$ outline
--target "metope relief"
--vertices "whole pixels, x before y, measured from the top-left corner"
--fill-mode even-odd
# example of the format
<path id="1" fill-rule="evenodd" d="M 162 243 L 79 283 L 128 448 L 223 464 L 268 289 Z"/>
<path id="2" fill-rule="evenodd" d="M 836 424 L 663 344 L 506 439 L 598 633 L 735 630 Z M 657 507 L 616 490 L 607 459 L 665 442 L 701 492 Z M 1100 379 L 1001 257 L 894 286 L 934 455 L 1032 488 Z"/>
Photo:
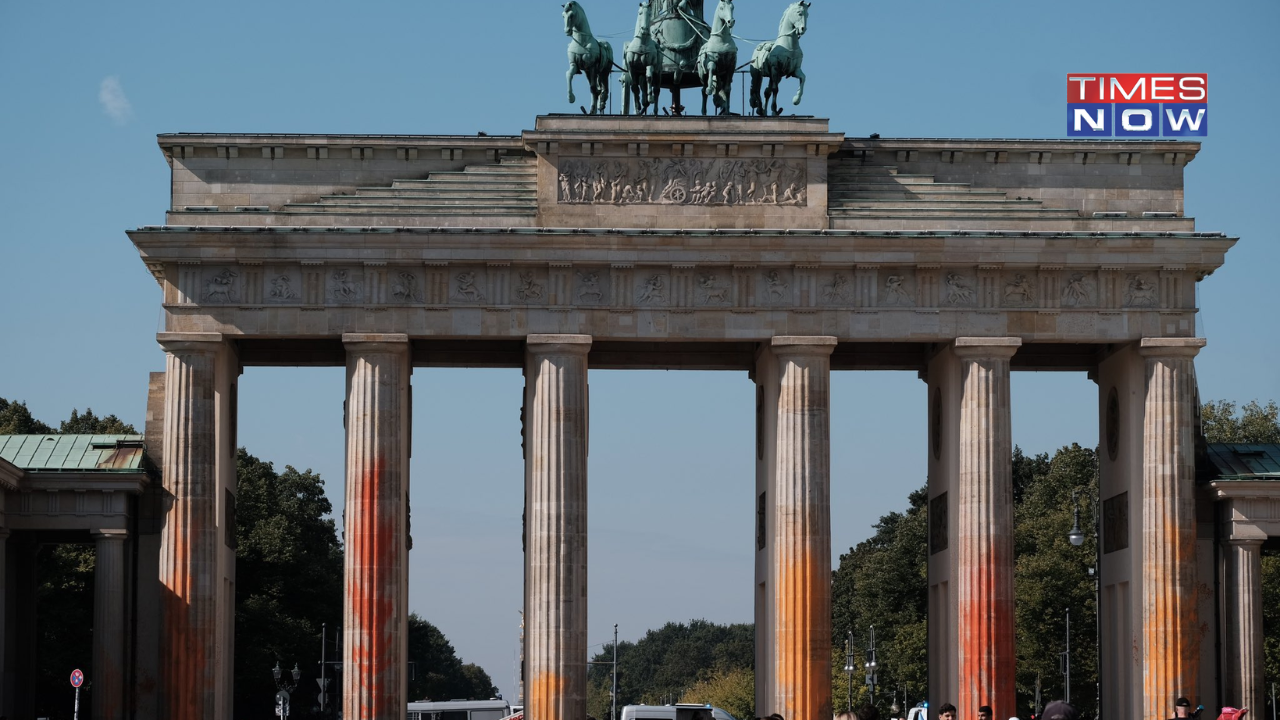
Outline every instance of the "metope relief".
<path id="1" fill-rule="evenodd" d="M 1157 285 L 1139 274 L 1128 275 L 1126 286 L 1125 305 L 1129 307 L 1139 307 L 1148 308 L 1158 306 L 1158 290 Z"/>
<path id="2" fill-rule="evenodd" d="M 850 302 L 851 298 L 850 279 L 843 273 L 835 273 L 830 283 L 823 285 L 821 289 L 822 299 L 825 303 L 838 305 Z"/>
<path id="3" fill-rule="evenodd" d="M 913 307 L 915 304 L 912 293 L 908 289 L 909 277 L 904 274 L 889 274 L 886 278 L 884 285 L 882 297 L 882 305 L 896 307 Z"/>
<path id="4" fill-rule="evenodd" d="M 391 284 L 391 295 L 396 301 L 406 303 L 422 303 L 423 299 L 417 275 L 407 271 L 397 272 Z"/>
<path id="5" fill-rule="evenodd" d="M 206 280 L 204 284 L 204 291 L 202 301 L 208 302 L 230 303 L 236 301 L 236 281 L 239 276 L 237 272 L 228 269 L 224 269 Z"/>
<path id="6" fill-rule="evenodd" d="M 605 298 L 601 283 L 601 272 L 596 270 L 590 271 L 581 271 L 577 273 L 578 282 L 575 297 L 577 302 L 581 304 L 598 305 L 603 304 Z"/>
<path id="7" fill-rule="evenodd" d="M 727 305 L 730 301 L 728 294 L 730 287 L 719 283 L 717 275 L 709 273 L 700 275 L 698 279 L 699 291 L 699 303 L 706 306 L 715 305 Z"/>
<path id="8" fill-rule="evenodd" d="M 363 283 L 356 272 L 346 269 L 338 269 L 329 274 L 327 286 L 329 298 L 335 303 L 340 304 L 356 303 L 361 302 L 363 295 Z"/>
<path id="9" fill-rule="evenodd" d="M 1017 273 L 1005 282 L 1003 290 L 1003 301 L 1006 306 L 1025 307 L 1033 305 L 1036 301 L 1035 285 L 1025 274 Z"/>
<path id="10" fill-rule="evenodd" d="M 784 305 L 792 302 L 791 279 L 789 274 L 780 270 L 768 270 L 762 273 L 762 299 L 766 305 Z"/>
<path id="11" fill-rule="evenodd" d="M 628 159 L 613 160 L 564 160 L 558 170 L 558 202 L 565 204 L 641 204 L 723 206 L 764 205 L 808 206 L 807 172 L 805 163 L 769 158 L 755 159 Z"/>
<path id="12" fill-rule="evenodd" d="M 294 280 L 292 276 L 287 274 L 278 274 L 271 278 L 268 292 L 268 296 L 272 301 L 279 302 L 286 302 L 298 299 L 300 294 L 294 285 Z"/>
<path id="13" fill-rule="evenodd" d="M 1086 273 L 1069 273 L 1064 279 L 1061 296 L 1061 304 L 1065 307 L 1080 307 L 1096 305 L 1096 285 Z"/>
<path id="14" fill-rule="evenodd" d="M 533 270 L 519 272 L 518 276 L 519 280 L 515 292 L 516 298 L 522 302 L 539 302 L 543 300 L 545 296 L 545 284 L 540 281 Z"/>
<path id="15" fill-rule="evenodd" d="M 945 302 L 950 306 L 972 305 L 975 298 L 975 294 L 972 282 L 958 273 L 947 273 L 945 280 Z"/>
<path id="16" fill-rule="evenodd" d="M 658 305 L 667 303 L 667 278 L 662 274 L 648 275 L 641 283 L 637 291 L 637 302 L 642 305 Z"/>
<path id="17" fill-rule="evenodd" d="M 475 303 L 483 302 L 486 296 L 479 286 L 480 280 L 475 271 L 463 271 L 454 276 L 455 285 L 454 298 L 460 301 Z"/>

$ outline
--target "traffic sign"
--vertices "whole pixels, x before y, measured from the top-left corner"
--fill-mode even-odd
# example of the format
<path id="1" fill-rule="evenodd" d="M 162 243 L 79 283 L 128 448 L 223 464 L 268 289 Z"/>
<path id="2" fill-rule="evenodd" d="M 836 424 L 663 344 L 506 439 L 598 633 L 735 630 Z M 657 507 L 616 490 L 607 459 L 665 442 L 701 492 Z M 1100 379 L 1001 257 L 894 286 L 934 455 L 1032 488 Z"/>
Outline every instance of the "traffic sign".
<path id="1" fill-rule="evenodd" d="M 83 683 L 85 678 L 81 670 L 75 669 L 71 674 L 70 679 L 71 685 L 76 688 L 80 688 Z"/>

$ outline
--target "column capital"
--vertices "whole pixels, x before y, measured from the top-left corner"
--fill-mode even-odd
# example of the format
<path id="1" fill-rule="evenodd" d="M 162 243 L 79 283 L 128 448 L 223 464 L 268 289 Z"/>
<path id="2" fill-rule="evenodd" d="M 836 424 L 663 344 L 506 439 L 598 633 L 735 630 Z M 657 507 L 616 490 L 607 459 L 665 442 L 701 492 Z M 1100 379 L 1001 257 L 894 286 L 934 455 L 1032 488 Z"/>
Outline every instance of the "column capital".
<path id="1" fill-rule="evenodd" d="M 1022 339 L 1015 337 L 958 337 L 953 344 L 953 351 L 955 355 L 962 358 L 983 359 L 1010 359 L 1022 345 Z"/>
<path id="2" fill-rule="evenodd" d="M 527 352 L 537 355 L 558 354 L 572 354 L 587 355 L 593 342 L 593 337 L 589 335 L 547 334 L 535 334 L 527 336 L 526 342 Z"/>
<path id="3" fill-rule="evenodd" d="M 838 342 L 837 337 L 827 336 L 776 336 L 770 339 L 770 346 L 776 355 L 792 356 L 803 355 L 818 356 L 831 356 Z"/>
<path id="4" fill-rule="evenodd" d="M 224 335 L 220 333 L 207 333 L 193 332 L 189 333 L 171 332 L 157 333 L 157 341 L 166 352 L 174 353 L 179 352 L 204 352 L 211 353 L 216 352 L 224 341 Z"/>
<path id="5" fill-rule="evenodd" d="M 123 529 L 96 529 L 89 534 L 98 541 L 115 541 L 122 542 L 128 538 L 128 531 Z"/>
<path id="6" fill-rule="evenodd" d="M 341 339 L 347 351 L 366 352 L 408 352 L 410 348 L 410 342 L 407 334 L 397 333 L 343 333 Z"/>
<path id="7" fill-rule="evenodd" d="M 1260 545 L 1268 539 L 1268 534 L 1252 522 L 1229 521 L 1227 540 L 1232 545 L 1246 545 L 1255 544 Z"/>
<path id="8" fill-rule="evenodd" d="M 1143 338 L 1140 342 L 1138 349 L 1139 354 L 1145 357 L 1194 357 L 1207 344 L 1207 340 L 1203 338 Z"/>

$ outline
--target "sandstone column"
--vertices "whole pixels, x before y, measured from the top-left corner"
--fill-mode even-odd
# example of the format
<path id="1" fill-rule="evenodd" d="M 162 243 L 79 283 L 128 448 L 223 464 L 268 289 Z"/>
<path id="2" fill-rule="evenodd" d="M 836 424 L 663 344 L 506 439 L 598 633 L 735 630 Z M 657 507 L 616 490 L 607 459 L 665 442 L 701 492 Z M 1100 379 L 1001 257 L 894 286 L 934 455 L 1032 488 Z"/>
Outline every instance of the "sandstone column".
<path id="1" fill-rule="evenodd" d="M 162 474 L 168 505 L 161 537 L 160 566 L 163 626 L 161 660 L 166 708 L 162 714 L 171 720 L 212 720 L 217 717 L 218 601 L 217 452 L 215 422 L 215 366 L 222 343 L 220 334 L 163 334 L 158 339 L 167 353 Z"/>
<path id="2" fill-rule="evenodd" d="M 1144 426 L 1142 558 L 1142 613 L 1143 705 L 1152 711 L 1169 707 L 1170 698 L 1198 696 L 1199 632 L 1196 593 L 1196 536 L 1194 498 L 1194 429 L 1196 396 L 1193 358 L 1206 341 L 1198 338 L 1142 339 L 1139 350 L 1146 363 Z"/>
<path id="3" fill-rule="evenodd" d="M 410 346 L 406 335 L 347 334 L 342 336 L 347 354 L 345 536 L 345 573 L 343 671 L 343 717 L 349 720 L 383 720 L 404 716 L 407 700 L 407 510 L 409 483 L 409 416 Z"/>
<path id="4" fill-rule="evenodd" d="M 586 716 L 587 664 L 587 449 L 588 415 L 587 356 L 593 339 L 586 335 L 530 335 L 527 342 L 525 407 L 526 483 L 526 571 L 525 608 L 526 716 L 535 720 L 580 720 Z"/>
<path id="5" fill-rule="evenodd" d="M 776 463 L 773 488 L 775 521 L 773 562 L 777 580 L 773 589 L 776 680 L 774 706 L 785 718 L 823 718 L 832 716 L 831 663 L 831 590 L 830 457 L 830 357 L 836 345 L 836 337 L 774 337 L 770 346 L 778 364 L 779 392 L 777 408 Z"/>
<path id="6" fill-rule="evenodd" d="M 958 653 L 959 689 L 956 706 L 970 709 L 990 704 L 997 715 L 1009 716 L 1016 710 L 1012 460 L 1010 393 L 1010 359 L 1021 345 L 1019 338 L 957 338 L 953 351 L 960 361 L 961 393 L 958 476 L 956 574 L 960 644 Z"/>
<path id="7" fill-rule="evenodd" d="M 1263 664 L 1262 603 L 1261 570 L 1261 548 L 1266 539 L 1266 534 L 1258 531 L 1256 537 L 1231 537 L 1226 544 L 1226 575 L 1225 642 L 1224 667 L 1227 681 L 1224 703 L 1239 707 L 1247 707 L 1260 713 L 1265 706 L 1265 680 Z"/>
<path id="8" fill-rule="evenodd" d="M 125 542 L 128 532 L 120 530 L 103 530 L 92 534 L 96 543 L 93 640 L 93 720 L 120 720 L 125 717 L 123 686 L 125 674 Z"/>

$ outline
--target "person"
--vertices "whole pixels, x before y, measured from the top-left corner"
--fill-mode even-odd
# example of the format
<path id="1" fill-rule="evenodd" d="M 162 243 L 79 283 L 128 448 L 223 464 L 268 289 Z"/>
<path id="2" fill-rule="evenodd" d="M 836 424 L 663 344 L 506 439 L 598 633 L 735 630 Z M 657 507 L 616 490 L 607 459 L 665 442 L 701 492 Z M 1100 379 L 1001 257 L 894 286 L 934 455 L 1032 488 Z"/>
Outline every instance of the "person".
<path id="1" fill-rule="evenodd" d="M 939 707 L 939 720 L 956 720 L 957 714 L 957 709 L 953 704 L 945 703 Z"/>
<path id="2" fill-rule="evenodd" d="M 978 720 L 992 720 L 993 716 L 992 708 L 988 705 L 983 705 L 978 710 Z"/>
<path id="3" fill-rule="evenodd" d="M 1079 720 L 1080 716 L 1078 711 L 1075 708 L 1063 701 L 1052 701 L 1045 709 L 1040 717 L 1044 720 Z"/>
<path id="4" fill-rule="evenodd" d="M 865 704 L 857 710 L 856 717 L 860 720 L 880 720 L 878 709 L 869 704 Z"/>
<path id="5" fill-rule="evenodd" d="M 1193 717 L 1190 701 L 1185 697 L 1179 697 L 1175 699 L 1174 710 L 1174 719 L 1185 718 L 1189 718 Z"/>
<path id="6" fill-rule="evenodd" d="M 859 720 L 858 716 L 851 711 L 842 711 L 834 716 L 834 720 Z"/>

